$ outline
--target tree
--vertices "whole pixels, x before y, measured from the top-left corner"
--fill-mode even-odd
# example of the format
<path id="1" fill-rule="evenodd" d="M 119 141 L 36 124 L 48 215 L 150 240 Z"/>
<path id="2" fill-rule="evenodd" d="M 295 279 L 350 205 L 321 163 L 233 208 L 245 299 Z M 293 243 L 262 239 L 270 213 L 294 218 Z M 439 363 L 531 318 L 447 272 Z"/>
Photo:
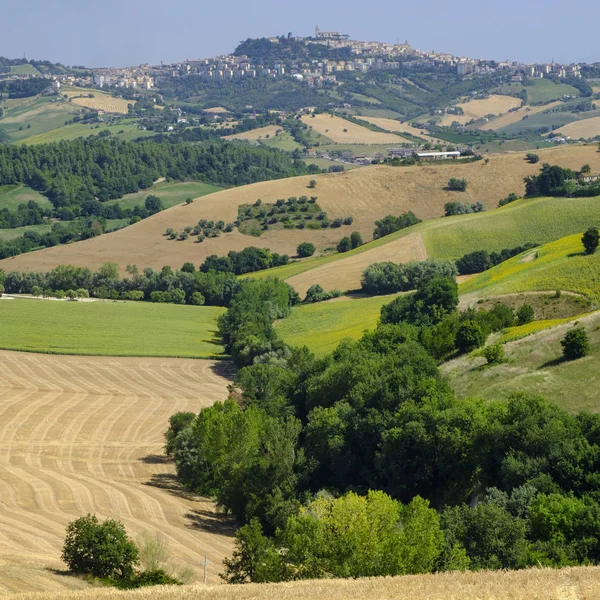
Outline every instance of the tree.
<path id="1" fill-rule="evenodd" d="M 461 324 L 456 335 L 456 345 L 461 353 L 467 353 L 482 346 L 486 340 L 480 325 L 476 321 L 468 320 Z"/>
<path id="2" fill-rule="evenodd" d="M 529 163 L 534 164 L 538 163 L 540 159 L 539 155 L 538 155 L 534 153 L 527 153 L 526 155 L 526 159 Z"/>
<path id="3" fill-rule="evenodd" d="M 312 189 L 316 188 L 317 183 L 316 180 L 310 180 L 309 185 L 308 187 Z"/>
<path id="4" fill-rule="evenodd" d="M 338 244 L 337 247 L 337 251 L 341 253 L 347 252 L 352 249 L 352 243 L 350 237 L 346 236 L 347 237 L 342 238 Z"/>
<path id="5" fill-rule="evenodd" d="M 592 226 L 586 230 L 582 237 L 582 242 L 585 248 L 586 254 L 593 254 L 598 247 L 600 240 L 600 234 L 598 228 Z"/>
<path id="6" fill-rule="evenodd" d="M 587 355 L 589 351 L 589 342 L 587 333 L 584 327 L 577 327 L 570 330 L 561 341 L 564 357 L 568 360 L 575 360 L 583 357 Z"/>
<path id="7" fill-rule="evenodd" d="M 111 281 L 117 281 L 119 278 L 119 266 L 115 263 L 109 262 L 105 262 L 98 271 L 98 276 L 99 278 Z"/>
<path id="8" fill-rule="evenodd" d="M 504 361 L 504 346 L 500 343 L 499 343 L 488 346 L 485 347 L 483 352 L 488 364 L 498 364 Z"/>
<path id="9" fill-rule="evenodd" d="M 351 245 L 353 249 L 359 247 L 363 244 L 362 235 L 358 232 L 352 232 L 351 237 L 350 235 Z"/>
<path id="10" fill-rule="evenodd" d="M 146 209 L 151 215 L 162 211 L 164 207 L 161 198 L 155 195 L 150 195 L 146 197 L 144 205 Z"/>
<path id="11" fill-rule="evenodd" d="M 194 264 L 188 261 L 189 262 L 185 262 L 181 268 L 181 271 L 187 273 L 194 273 L 196 269 L 195 268 Z"/>
<path id="12" fill-rule="evenodd" d="M 307 242 L 302 242 L 297 248 L 297 256 L 304 258 L 309 257 L 313 255 L 316 249 L 313 243 Z"/>
<path id="13" fill-rule="evenodd" d="M 580 171 L 581 174 L 587 174 L 591 173 L 591 168 L 589 164 L 584 164 Z"/>
<path id="14" fill-rule="evenodd" d="M 72 522 L 67 526 L 66 535 L 61 558 L 73 572 L 101 577 L 130 578 L 138 561 L 138 550 L 134 542 L 129 539 L 124 526 L 121 522 L 109 519 L 100 523 L 95 515 L 89 514 Z"/>
<path id="15" fill-rule="evenodd" d="M 456 191 L 465 192 L 467 188 L 469 182 L 465 179 L 455 178 L 451 178 L 448 183 L 448 189 L 452 191 Z"/>
<path id="16" fill-rule="evenodd" d="M 516 314 L 517 320 L 519 325 L 524 325 L 529 323 L 534 320 L 535 312 L 532 306 L 528 304 L 524 304 L 517 310 Z"/>

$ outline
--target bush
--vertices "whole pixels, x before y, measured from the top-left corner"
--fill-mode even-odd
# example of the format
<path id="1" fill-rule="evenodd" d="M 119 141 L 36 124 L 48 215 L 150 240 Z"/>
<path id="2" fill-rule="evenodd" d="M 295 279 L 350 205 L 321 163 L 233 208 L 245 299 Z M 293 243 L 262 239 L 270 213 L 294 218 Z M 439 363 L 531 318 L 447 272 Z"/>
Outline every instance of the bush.
<path id="1" fill-rule="evenodd" d="M 67 526 L 66 535 L 61 558 L 73 572 L 107 578 L 129 578 L 133 575 L 134 567 L 138 560 L 138 550 L 135 544 L 128 537 L 124 526 L 121 522 L 109 519 L 100 523 L 95 515 L 88 515 L 72 522 Z"/>
<path id="2" fill-rule="evenodd" d="M 585 248 L 586 254 L 593 254 L 598 247 L 600 240 L 600 236 L 599 232 L 597 228 L 592 226 L 583 234 L 582 238 L 582 242 Z"/>
<path id="3" fill-rule="evenodd" d="M 312 189 L 316 188 L 317 183 L 316 180 L 311 180 L 308 187 Z"/>
<path id="4" fill-rule="evenodd" d="M 456 345 L 461 353 L 467 353 L 482 346 L 485 341 L 483 332 L 480 326 L 476 321 L 468 320 L 461 324 L 456 335 Z"/>
<path id="5" fill-rule="evenodd" d="M 421 220 L 415 216 L 413 212 L 408 212 L 396 217 L 392 215 L 388 215 L 381 220 L 375 222 L 376 227 L 373 234 L 373 238 L 377 239 L 385 236 L 405 228 L 412 226 L 421 222 Z"/>
<path id="6" fill-rule="evenodd" d="M 529 323 L 533 321 L 535 317 L 535 312 L 532 306 L 527 304 L 523 304 L 517 311 L 516 314 L 518 325 L 524 325 Z"/>
<path id="7" fill-rule="evenodd" d="M 465 192 L 469 182 L 465 179 L 451 178 L 448 183 L 448 189 L 452 191 L 456 191 Z"/>
<path id="8" fill-rule="evenodd" d="M 358 232 L 353 232 L 350 237 L 351 243 L 353 249 L 359 247 L 363 244 L 362 235 Z"/>
<path id="9" fill-rule="evenodd" d="M 492 345 L 485 347 L 483 351 L 484 356 L 486 359 L 488 364 L 498 364 L 504 361 L 504 347 L 501 343 L 497 343 Z"/>
<path id="10" fill-rule="evenodd" d="M 534 153 L 527 153 L 526 155 L 526 159 L 529 163 L 534 164 L 538 163 L 540 160 L 540 156 Z"/>
<path id="11" fill-rule="evenodd" d="M 346 252 L 347 252 L 352 249 L 352 243 L 350 237 L 346 236 L 346 237 L 342 238 L 338 244 L 337 247 L 337 251 L 341 253 Z"/>
<path id="12" fill-rule="evenodd" d="M 321 285 L 315 284 L 308 289 L 303 303 L 314 303 L 324 301 L 342 296 L 344 294 L 339 290 L 333 290 L 329 292 L 325 292 Z"/>
<path id="13" fill-rule="evenodd" d="M 201 306 L 205 304 L 205 297 L 199 292 L 195 292 L 191 295 L 190 302 L 192 305 Z"/>
<path id="14" fill-rule="evenodd" d="M 589 342 L 586 330 L 582 327 L 577 327 L 569 331 L 561 341 L 564 357 L 568 360 L 575 360 L 583 357 L 587 355 L 589 351 Z"/>
<path id="15" fill-rule="evenodd" d="M 518 197 L 516 193 L 511 193 L 505 198 L 500 200 L 498 204 L 499 207 L 501 207 L 511 203 L 519 199 L 519 195 Z"/>
<path id="16" fill-rule="evenodd" d="M 302 242 L 297 248 L 297 256 L 304 258 L 308 257 L 313 256 L 316 249 L 313 243 L 307 242 Z"/>
<path id="17" fill-rule="evenodd" d="M 353 224 L 353 217 L 351 216 L 344 218 L 343 223 L 344 225 L 348 225 L 348 226 Z"/>
<path id="18" fill-rule="evenodd" d="M 89 298 L 89 293 L 87 289 L 80 288 L 76 290 L 77 297 L 80 298 Z"/>

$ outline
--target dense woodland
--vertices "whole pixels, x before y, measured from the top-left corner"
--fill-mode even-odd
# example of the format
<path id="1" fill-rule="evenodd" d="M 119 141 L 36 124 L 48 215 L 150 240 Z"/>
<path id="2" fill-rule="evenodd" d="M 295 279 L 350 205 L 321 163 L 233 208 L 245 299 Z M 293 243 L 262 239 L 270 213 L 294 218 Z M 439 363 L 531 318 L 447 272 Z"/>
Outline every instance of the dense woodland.
<path id="1" fill-rule="evenodd" d="M 457 312 L 458 296 L 455 279 L 435 275 L 421 279 L 416 292 L 383 306 L 380 326 L 357 342 L 343 341 L 334 353 L 318 360 L 305 348 L 288 348 L 277 336 L 271 322 L 286 317 L 298 297 L 288 285 L 276 279 L 242 281 L 219 325 L 226 347 L 241 368 L 230 399 L 195 413 L 176 413 L 166 434 L 166 452 L 174 458 L 180 480 L 192 490 L 213 497 L 240 522 L 234 556 L 226 562 L 225 579 L 234 583 L 326 577 L 351 577 L 416 573 L 460 569 L 516 569 L 534 565 L 557 566 L 600 563 L 600 483 L 596 474 L 600 466 L 600 415 L 569 414 L 539 397 L 517 394 L 507 401 L 457 400 L 437 367 L 440 360 L 451 354 L 467 352 L 483 344 L 488 334 L 515 323 L 515 313 L 503 304 L 490 311 Z"/>

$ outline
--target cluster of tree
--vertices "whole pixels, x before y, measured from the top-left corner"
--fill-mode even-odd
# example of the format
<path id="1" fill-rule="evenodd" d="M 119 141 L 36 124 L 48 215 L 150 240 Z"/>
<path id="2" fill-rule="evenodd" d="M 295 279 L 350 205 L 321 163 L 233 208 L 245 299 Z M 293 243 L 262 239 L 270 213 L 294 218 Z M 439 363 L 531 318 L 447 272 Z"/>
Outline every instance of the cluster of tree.
<path id="1" fill-rule="evenodd" d="M 456 191 L 465 192 L 469 183 L 466 179 L 456 178 L 451 178 L 448 183 L 447 188 L 452 191 Z"/>
<path id="2" fill-rule="evenodd" d="M 67 265 L 61 265 L 46 273 L 26 272 L 11 272 L 4 274 L 0 270 L 0 280 L 4 279 L 4 285 L 7 293 L 55 296 L 60 292 L 66 296 L 81 297 L 89 296 L 101 298 L 136 300 L 146 299 L 157 302 L 169 302 L 198 305 L 228 306 L 233 296 L 240 288 L 240 282 L 233 273 L 197 272 L 193 264 L 187 262 L 178 272 L 165 265 L 159 272 L 147 267 L 142 272 L 134 265 L 128 265 L 127 270 L 128 276 L 121 279 L 118 266 L 113 263 L 105 263 L 96 273 L 89 269 Z"/>
<path id="3" fill-rule="evenodd" d="M 232 273 L 240 275 L 284 265 L 289 263 L 289 256 L 272 252 L 266 248 L 248 247 L 239 252 L 235 251 L 231 251 L 225 256 L 209 255 L 200 267 L 201 271 L 207 273 L 211 271 L 223 273 Z"/>
<path id="4" fill-rule="evenodd" d="M 361 286 L 364 292 L 370 294 L 388 294 L 416 289 L 420 283 L 435 276 L 454 277 L 458 274 L 457 269 L 453 261 L 430 258 L 424 261 L 417 261 L 401 264 L 389 262 L 375 263 L 366 268 L 362 275 Z"/>
<path id="5" fill-rule="evenodd" d="M 373 235 L 374 240 L 385 236 L 405 228 L 412 226 L 421 222 L 421 219 L 417 218 L 412 211 L 407 212 L 399 216 L 388 215 L 382 219 L 375 222 L 376 226 Z"/>
<path id="6" fill-rule="evenodd" d="M 30 146 L 0 147 L 0 185 L 25 183 L 48 196 L 55 208 L 81 206 L 86 202 L 103 201 L 121 197 L 125 194 L 148 188 L 160 177 L 175 179 L 193 179 L 223 185 L 243 185 L 259 181 L 307 173 L 304 163 L 293 161 L 282 152 L 219 141 L 203 144 L 162 144 L 152 141 L 131 142 L 94 138 Z"/>
<path id="7" fill-rule="evenodd" d="M 320 302 L 325 301 L 342 296 L 343 292 L 340 290 L 335 289 L 330 291 L 325 291 L 323 287 L 319 284 L 315 284 L 310 287 L 307 291 L 303 302 L 307 304 Z"/>
<path id="8" fill-rule="evenodd" d="M 181 585 L 183 582 L 169 574 L 162 563 L 167 558 L 167 550 L 158 539 L 153 539 L 147 536 L 140 539 L 139 546 L 128 536 L 125 527 L 121 522 L 109 519 L 101 523 L 95 515 L 88 514 L 68 524 L 61 557 L 74 574 L 94 577 L 120 589 L 131 589 L 156 585 Z M 138 565 L 143 566 L 142 570 L 135 570 Z"/>
<path id="9" fill-rule="evenodd" d="M 34 78 L 11 80 L 0 82 L 0 94 L 7 93 L 9 98 L 25 98 L 34 96 L 40 93 L 50 87 L 52 82 L 48 79 L 32 77 Z"/>
<path id="10" fill-rule="evenodd" d="M 524 245 L 508 249 L 504 249 L 499 252 L 489 252 L 484 250 L 468 253 L 456 261 L 456 266 L 460 275 L 464 275 L 483 272 L 525 251 L 540 246 L 536 243 L 527 243 Z"/>
<path id="11" fill-rule="evenodd" d="M 498 206 L 501 207 L 511 203 L 519 199 L 518 195 L 514 193 L 510 193 L 507 197 L 502 199 L 499 201 Z"/>
<path id="12" fill-rule="evenodd" d="M 10 212 L 6 207 L 0 210 L 0 228 L 4 229 L 43 224 L 45 218 L 50 216 L 51 212 L 42 208 L 37 202 L 32 200 L 18 205 L 17 211 Z"/>
<path id="13" fill-rule="evenodd" d="M 527 153 L 526 155 L 526 159 L 529 163 L 534 164 L 538 163 L 540 160 L 540 156 L 534 153 Z"/>
<path id="14" fill-rule="evenodd" d="M 359 232 L 352 232 L 350 236 L 346 236 L 340 240 L 340 241 L 337 245 L 337 251 L 341 253 L 347 252 L 353 249 L 360 247 L 363 243 L 362 237 Z"/>
<path id="15" fill-rule="evenodd" d="M 451 216 L 469 214 L 483 212 L 487 209 L 481 201 L 471 204 L 453 201 L 454 202 L 449 202 L 444 205 L 445 216 Z"/>
<path id="16" fill-rule="evenodd" d="M 218 237 L 223 233 L 229 233 L 233 231 L 236 223 L 226 223 L 221 220 L 216 222 L 212 220 L 200 219 L 196 226 L 186 226 L 182 232 L 177 232 L 172 228 L 167 228 L 164 235 L 173 240 L 177 239 L 182 240 L 188 239 L 189 235 L 197 236 L 197 242 L 202 242 L 207 238 L 214 238 Z M 192 202 L 192 197 L 185 200 L 188 204 Z"/>
<path id="17" fill-rule="evenodd" d="M 226 564 L 225 577 L 232 582 L 397 574 L 461 568 L 520 568 L 536 564 L 555 566 L 600 562 L 600 510 L 596 472 L 600 465 L 600 415 L 572 415 L 538 397 L 518 394 L 505 401 L 457 400 L 435 363 L 453 333 L 453 345 L 467 352 L 478 336 L 514 320 L 512 309 L 500 304 L 490 311 L 457 313 L 457 285 L 450 279 L 437 277 L 422 284 L 414 295 L 401 297 L 383 309 L 381 325 L 358 341 L 343 341 L 333 354 L 318 360 L 306 349 L 287 349 L 278 342 L 271 327 L 272 319 L 284 317 L 292 303 L 289 289 L 283 282 L 251 281 L 236 296 L 221 323 L 223 336 L 241 368 L 231 398 L 199 412 L 174 414 L 166 439 L 166 452 L 173 457 L 181 481 L 192 490 L 213 497 L 244 526 L 237 533 L 236 551 Z"/>
<path id="18" fill-rule="evenodd" d="M 526 186 L 526 196 L 533 196 L 537 195 L 548 196 L 571 197 L 591 197 L 600 195 L 600 181 L 592 182 L 588 184 L 578 178 L 582 175 L 590 174 L 591 170 L 590 165 L 584 165 L 579 171 L 575 171 L 557 166 L 544 163 L 539 175 L 527 177 L 524 179 Z"/>

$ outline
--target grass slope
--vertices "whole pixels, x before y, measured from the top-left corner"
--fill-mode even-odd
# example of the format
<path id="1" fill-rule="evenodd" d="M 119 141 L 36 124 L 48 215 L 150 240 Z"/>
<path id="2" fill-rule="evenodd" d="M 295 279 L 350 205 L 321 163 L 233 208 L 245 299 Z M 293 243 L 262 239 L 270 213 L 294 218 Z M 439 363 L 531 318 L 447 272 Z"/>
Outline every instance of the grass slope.
<path id="1" fill-rule="evenodd" d="M 544 245 L 536 252 L 534 260 L 524 261 L 522 256 L 517 256 L 473 278 L 461 285 L 461 294 L 475 293 L 481 296 L 488 296 L 526 291 L 539 291 L 559 289 L 582 294 L 596 301 L 600 301 L 600 252 L 590 256 L 585 254 L 580 234 L 575 234 Z M 600 217 L 593 221 L 598 224 Z"/>
<path id="2" fill-rule="evenodd" d="M 284 341 L 291 346 L 307 346 L 318 356 L 322 356 L 334 350 L 343 338 L 358 339 L 363 335 L 365 330 L 371 330 L 375 328 L 380 315 L 381 306 L 392 301 L 395 295 L 369 298 L 356 298 L 330 301 L 294 307 L 289 317 L 276 323 L 276 327 L 279 334 Z"/>
<path id="3" fill-rule="evenodd" d="M 98 135 L 100 132 L 108 130 L 116 138 L 120 140 L 130 141 L 142 137 L 154 136 L 156 132 L 140 130 L 134 122 L 125 122 L 110 126 L 102 125 L 98 128 L 94 125 L 87 125 L 80 123 L 69 124 L 23 140 L 27 144 L 36 144 L 49 143 L 64 140 L 68 141 Z"/>
<path id="4" fill-rule="evenodd" d="M 490 400 L 507 398 L 510 394 L 521 391 L 541 394 L 567 410 L 600 412 L 600 402 L 597 391 L 600 380 L 600 312 L 578 319 L 568 319 L 561 322 L 539 322 L 530 325 L 544 326 L 545 329 L 522 339 L 505 344 L 506 363 L 494 366 L 486 366 L 484 358 L 477 356 L 460 357 L 441 366 L 459 397 L 479 396 Z M 577 325 L 584 325 L 589 335 L 591 349 L 589 355 L 576 361 L 563 361 L 560 341 L 569 329 Z"/>
<path id="5" fill-rule="evenodd" d="M 120 592 L 113 589 L 96 589 L 44 595 L 15 595 L 7 597 L 16 600 L 83 600 L 94 598 L 109 600 L 132 597 L 138 600 L 276 600 L 305 600 L 319 598 L 330 600 L 379 600 L 384 599 L 405 600 L 550 600 L 569 600 L 573 599 L 598 600 L 600 596 L 600 567 L 572 567 L 564 569 L 530 569 L 518 571 L 498 571 L 460 572 L 376 578 L 311 580 L 276 584 L 263 584 L 167 587 L 146 588 L 130 592 Z"/>
<path id="6" fill-rule="evenodd" d="M 546 102 L 559 99 L 566 95 L 575 96 L 579 96 L 580 94 L 576 88 L 567 84 L 556 84 L 552 81 L 547 79 L 535 79 L 533 84 L 525 87 L 527 94 L 527 99 L 529 104 L 534 104 L 540 102 Z"/>
<path id="7" fill-rule="evenodd" d="M 44 207 L 50 208 L 52 206 L 49 200 L 38 192 L 25 185 L 9 185 L 5 186 L 0 186 L 0 210 L 7 208 L 11 211 L 17 210 L 19 204 L 26 203 L 32 200 Z"/>
<path id="8" fill-rule="evenodd" d="M 168 357 L 211 358 L 222 354 L 223 350 L 215 338 L 217 317 L 225 311 L 220 307 L 198 307 L 138 302 L 80 302 L 40 300 L 6 300 L 0 300 L 0 320 L 3 324 L 0 334 L 0 349 L 47 353 L 110 356 L 155 356 Z"/>

